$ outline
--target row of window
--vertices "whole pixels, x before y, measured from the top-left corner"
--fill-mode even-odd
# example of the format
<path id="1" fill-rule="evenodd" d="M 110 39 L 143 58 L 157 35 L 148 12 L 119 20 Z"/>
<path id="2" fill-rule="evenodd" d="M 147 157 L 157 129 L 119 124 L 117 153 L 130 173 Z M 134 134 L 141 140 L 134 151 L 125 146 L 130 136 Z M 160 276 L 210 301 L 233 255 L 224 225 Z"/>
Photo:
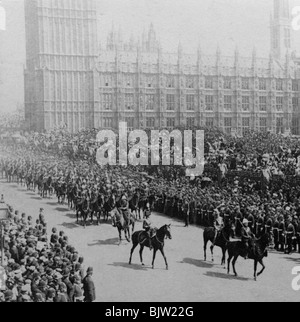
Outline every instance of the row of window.
<path id="1" fill-rule="evenodd" d="M 145 86 L 149 88 L 155 87 L 157 83 L 157 77 L 151 76 L 147 76 L 145 80 Z M 176 88 L 176 80 L 175 76 L 166 76 L 166 81 L 165 88 Z M 196 77 L 186 77 L 185 87 L 189 89 L 193 89 L 198 86 L 196 86 Z M 128 87 L 135 87 L 136 77 L 131 75 L 125 77 L 124 85 Z M 214 89 L 216 82 L 214 81 L 214 77 L 205 77 L 205 89 Z M 229 77 L 224 77 L 224 83 L 223 88 L 228 90 L 233 89 L 233 78 Z M 241 85 L 241 90 L 250 90 L 251 78 L 242 78 Z M 284 91 L 284 79 L 276 79 L 276 85 L 275 87 L 277 91 Z M 259 90 L 266 91 L 267 89 L 267 79 L 261 78 L 263 79 L 259 79 Z M 298 80 L 292 80 L 292 91 L 299 91 L 299 84 Z M 105 87 L 111 87 L 113 84 L 111 77 L 106 77 L 104 81 Z"/>
<path id="2" fill-rule="evenodd" d="M 227 134 L 231 134 L 232 130 L 232 117 L 224 117 L 224 130 Z M 249 131 L 251 127 L 250 117 L 242 117 L 242 129 L 243 135 L 247 131 Z M 267 118 L 262 116 L 259 120 L 259 131 L 267 131 Z M 103 124 L 105 128 L 112 128 L 114 124 L 114 119 L 111 117 L 105 117 L 103 120 Z M 175 128 L 176 124 L 176 117 L 167 117 L 166 120 L 166 127 L 171 128 Z M 146 128 L 154 128 L 157 120 L 153 117 L 146 117 Z M 276 119 L 276 127 L 280 133 L 284 131 L 284 125 L 282 116 Z M 205 121 L 205 126 L 210 128 L 216 126 L 215 118 L 211 117 L 207 117 Z M 127 123 L 128 128 L 134 128 L 136 119 L 133 117 L 126 117 L 125 120 Z M 193 128 L 196 124 L 196 120 L 192 117 L 188 117 L 186 120 L 186 127 Z"/>
<path id="3" fill-rule="evenodd" d="M 102 105 L 104 110 L 113 110 L 113 94 L 108 93 L 103 95 Z M 167 110 L 172 111 L 176 110 L 176 94 L 166 94 L 166 106 Z M 125 94 L 125 110 L 134 110 L 135 105 L 135 101 L 134 94 Z M 146 103 L 145 101 L 146 110 L 155 110 L 155 104 L 156 100 L 154 94 L 147 94 L 145 97 Z M 190 94 L 186 96 L 186 107 L 187 111 L 195 111 L 196 105 L 195 95 Z M 205 95 L 205 111 L 213 111 L 215 104 L 214 95 Z M 224 95 L 224 109 L 228 111 L 232 110 L 234 103 L 233 97 L 229 95 Z M 242 96 L 242 111 L 250 111 L 250 96 Z M 267 111 L 267 96 L 259 96 L 259 107 L 260 111 Z M 276 97 L 276 111 L 283 111 L 284 105 L 284 97 Z M 292 100 L 293 110 L 296 111 L 299 109 L 299 98 L 295 97 Z"/>

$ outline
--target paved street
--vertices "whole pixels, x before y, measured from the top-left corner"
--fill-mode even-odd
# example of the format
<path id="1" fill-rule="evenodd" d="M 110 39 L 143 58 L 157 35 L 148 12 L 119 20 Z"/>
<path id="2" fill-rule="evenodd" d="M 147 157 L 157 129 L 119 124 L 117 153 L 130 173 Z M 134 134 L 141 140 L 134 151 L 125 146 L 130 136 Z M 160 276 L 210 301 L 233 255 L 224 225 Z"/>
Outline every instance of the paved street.
<path id="1" fill-rule="evenodd" d="M 139 263 L 138 247 L 133 255 L 133 263 L 130 267 L 128 262 L 131 245 L 125 241 L 118 247 L 118 231 L 109 224 L 101 224 L 101 226 L 89 226 L 85 229 L 76 223 L 74 213 L 65 206 L 58 205 L 56 198 L 42 200 L 39 196 L 15 184 L 7 184 L 3 179 L 0 183 L 0 194 L 4 193 L 6 202 L 21 211 L 36 218 L 40 207 L 44 207 L 50 235 L 51 228 L 55 226 L 60 230 L 64 230 L 69 237 L 71 243 L 85 259 L 85 266 L 94 266 L 94 279 L 97 291 L 97 301 L 119 301 L 123 302 L 132 301 L 180 301 L 184 302 L 195 301 L 296 301 L 300 300 L 300 294 L 292 290 L 291 285 L 293 277 L 291 273 L 293 267 L 300 264 L 300 255 L 296 254 L 291 256 L 270 252 L 269 257 L 265 259 L 266 269 L 263 275 L 259 277 L 256 283 L 253 279 L 253 261 L 239 258 L 236 267 L 240 277 L 228 276 L 225 269 L 220 266 L 221 256 L 221 249 L 215 248 L 215 263 L 203 262 L 203 252 L 202 229 L 197 227 L 184 228 L 182 223 L 158 214 L 152 214 L 152 222 L 159 227 L 165 224 L 172 223 L 172 240 L 166 240 L 165 252 L 169 263 L 169 271 L 165 270 L 165 266 L 161 254 L 157 254 L 155 271 L 151 269 L 152 254 L 146 248 L 144 252 L 144 259 L 146 266 L 142 267 Z M 135 230 L 140 230 L 143 223 L 138 222 Z"/>

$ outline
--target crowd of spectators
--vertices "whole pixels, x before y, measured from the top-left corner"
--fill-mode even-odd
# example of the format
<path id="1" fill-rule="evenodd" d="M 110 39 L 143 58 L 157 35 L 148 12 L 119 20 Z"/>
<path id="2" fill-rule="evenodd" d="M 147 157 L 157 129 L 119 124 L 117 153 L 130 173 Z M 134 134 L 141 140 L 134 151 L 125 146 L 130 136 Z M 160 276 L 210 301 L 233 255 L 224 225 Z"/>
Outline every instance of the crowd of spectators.
<path id="1" fill-rule="evenodd" d="M 18 211 L 9 206 L 9 216 L 4 226 L 4 261 L 5 273 L 2 277 L 2 288 L 5 284 L 5 290 L 0 291 L 0 302 L 91 302 L 95 301 L 96 297 L 94 284 L 92 280 L 93 270 L 90 266 L 86 271 L 84 260 L 70 243 L 67 237 L 63 231 L 58 232 L 56 228 L 53 228 L 50 237 L 47 233 L 47 225 L 42 208 L 40 211 L 39 217 L 35 222 L 32 217 Z"/>

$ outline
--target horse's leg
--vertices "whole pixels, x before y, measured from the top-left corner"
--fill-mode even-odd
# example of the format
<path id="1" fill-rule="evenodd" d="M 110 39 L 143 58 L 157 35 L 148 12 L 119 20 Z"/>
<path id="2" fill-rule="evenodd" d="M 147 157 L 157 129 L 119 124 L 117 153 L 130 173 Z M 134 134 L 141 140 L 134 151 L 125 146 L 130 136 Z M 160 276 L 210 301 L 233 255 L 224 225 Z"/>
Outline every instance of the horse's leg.
<path id="1" fill-rule="evenodd" d="M 208 240 L 207 241 L 204 237 L 204 261 L 208 260 L 207 259 L 206 252 Z"/>
<path id="2" fill-rule="evenodd" d="M 124 229 L 125 235 L 125 237 L 128 242 L 130 242 L 130 236 L 131 238 L 130 231 L 130 227 L 129 224 L 125 230 Z"/>
<path id="3" fill-rule="evenodd" d="M 212 262 L 214 262 L 214 253 L 213 252 L 214 248 L 214 244 L 213 243 L 210 247 L 212 259 Z"/>
<path id="4" fill-rule="evenodd" d="M 260 261 L 259 259 L 259 262 L 262 266 L 262 270 L 256 275 L 259 276 L 263 273 L 265 269 L 265 266 L 262 258 Z"/>
<path id="5" fill-rule="evenodd" d="M 239 256 L 240 255 L 236 255 L 233 260 L 232 263 L 233 271 L 236 277 L 237 275 L 238 277 L 238 275 L 235 269 L 235 264 Z"/>
<path id="6" fill-rule="evenodd" d="M 163 257 L 165 261 L 166 266 L 166 270 L 168 270 L 168 264 L 167 259 L 165 255 L 164 250 L 162 247 L 160 250 Z"/>
<path id="7" fill-rule="evenodd" d="M 258 261 L 256 260 L 254 260 L 254 279 L 256 282 L 257 278 L 257 267 Z"/>
<path id="8" fill-rule="evenodd" d="M 131 264 L 132 260 L 132 256 L 135 249 L 138 245 L 139 244 L 133 244 L 133 246 L 131 250 L 129 262 L 129 266 Z"/>
<path id="9" fill-rule="evenodd" d="M 227 262 L 227 273 L 230 274 L 230 264 L 233 256 L 229 254 L 229 256 Z"/>
<path id="10" fill-rule="evenodd" d="M 226 247 L 223 247 L 222 250 L 222 255 L 223 253 L 222 258 L 221 266 L 224 266 L 224 270 L 226 267 L 225 268 L 226 256 Z"/>
<path id="11" fill-rule="evenodd" d="M 141 245 L 140 250 L 139 254 L 140 252 L 140 259 L 142 266 L 145 266 L 143 262 L 143 257 L 142 256 L 144 247 L 145 246 Z"/>
<path id="12" fill-rule="evenodd" d="M 119 246 L 121 244 L 122 238 L 122 229 L 118 227 L 119 237 Z"/>
<path id="13" fill-rule="evenodd" d="M 154 268 L 154 264 L 156 256 L 157 250 L 158 249 L 154 248 L 153 253 L 152 267 L 153 270 Z"/>

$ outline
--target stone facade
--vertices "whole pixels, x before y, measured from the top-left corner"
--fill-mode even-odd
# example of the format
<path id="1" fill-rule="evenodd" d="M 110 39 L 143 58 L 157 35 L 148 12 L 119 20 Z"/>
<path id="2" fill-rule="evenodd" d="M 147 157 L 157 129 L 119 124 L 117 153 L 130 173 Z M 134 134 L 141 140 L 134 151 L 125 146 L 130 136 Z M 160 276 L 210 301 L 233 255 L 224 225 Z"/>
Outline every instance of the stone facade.
<path id="1" fill-rule="evenodd" d="M 282 132 L 290 130 L 295 134 L 300 134 L 299 112 L 300 108 L 300 74 L 299 61 L 291 50 L 292 44 L 287 31 L 286 18 L 286 0 L 274 0 L 274 16 L 271 20 L 271 52 L 269 58 L 258 58 L 254 49 L 249 58 L 241 57 L 237 48 L 231 57 L 223 56 L 219 47 L 213 56 L 204 55 L 199 45 L 197 53 L 190 55 L 185 54 L 180 43 L 175 54 L 165 53 L 157 39 L 153 24 L 142 36 L 138 43 L 132 38 L 127 42 L 123 41 L 121 33 L 113 30 L 108 36 L 106 48 L 98 51 L 96 7 L 95 0 L 59 1 L 27 0 L 27 68 L 25 73 L 26 93 L 26 117 L 32 129 L 41 130 L 48 130 L 63 123 L 73 132 L 85 127 L 106 128 L 117 128 L 119 121 L 127 121 L 129 128 L 172 128 L 180 126 L 216 126 L 229 133 L 237 132 L 241 134 L 249 129 Z"/>

